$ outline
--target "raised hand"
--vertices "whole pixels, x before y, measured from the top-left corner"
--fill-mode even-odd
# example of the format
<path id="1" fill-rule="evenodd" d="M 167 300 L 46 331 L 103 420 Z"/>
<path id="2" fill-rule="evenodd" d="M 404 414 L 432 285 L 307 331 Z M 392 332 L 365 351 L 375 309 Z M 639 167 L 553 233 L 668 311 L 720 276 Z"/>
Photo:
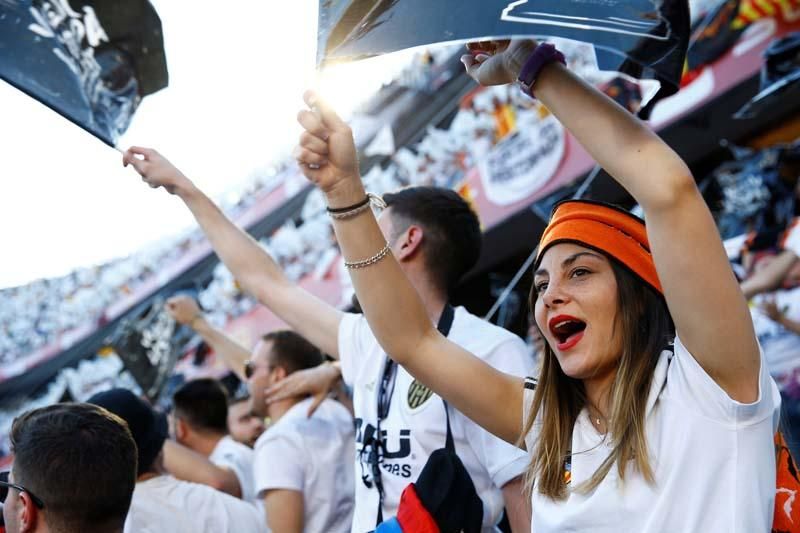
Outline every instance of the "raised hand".
<path id="1" fill-rule="evenodd" d="M 785 310 L 779 309 L 776 302 L 773 298 L 765 301 L 762 308 L 766 315 L 772 320 L 779 323 L 784 318 Z"/>
<path id="2" fill-rule="evenodd" d="M 132 146 L 123 154 L 123 166 L 131 165 L 140 175 L 143 181 L 153 188 L 163 187 L 171 194 L 176 194 L 191 184 L 190 180 L 177 169 L 173 164 L 154 149 Z"/>
<path id="3" fill-rule="evenodd" d="M 293 153 L 304 175 L 326 193 L 332 192 L 343 183 L 350 181 L 360 182 L 357 155 L 351 129 L 314 91 L 307 91 L 304 95 L 304 100 L 310 109 L 300 111 L 297 116 L 298 121 L 305 131 L 301 134 L 299 143 Z"/>
<path id="4" fill-rule="evenodd" d="M 334 364 L 327 363 L 311 368 L 295 372 L 265 390 L 265 402 L 268 404 L 289 398 L 300 398 L 313 395 L 314 400 L 308 410 L 309 418 L 326 397 L 327 398 L 341 378 L 340 369 Z"/>
<path id="5" fill-rule="evenodd" d="M 502 85 L 512 83 L 517 79 L 521 67 L 536 47 L 537 43 L 531 40 L 504 40 L 500 41 L 490 41 L 483 46 L 472 44 L 466 46 L 474 53 L 462 55 L 461 60 L 467 70 L 468 74 L 480 84 L 485 86 L 494 85 Z"/>
<path id="6" fill-rule="evenodd" d="M 169 298 L 165 305 L 167 311 L 179 324 L 191 326 L 193 320 L 202 314 L 199 306 L 195 299 L 185 295 L 180 295 Z"/>

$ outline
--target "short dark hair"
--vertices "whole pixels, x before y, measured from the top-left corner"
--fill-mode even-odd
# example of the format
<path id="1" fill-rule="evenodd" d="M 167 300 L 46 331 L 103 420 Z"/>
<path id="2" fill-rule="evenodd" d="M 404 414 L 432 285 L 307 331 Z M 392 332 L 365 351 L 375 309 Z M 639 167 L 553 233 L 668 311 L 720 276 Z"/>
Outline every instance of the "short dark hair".
<path id="1" fill-rule="evenodd" d="M 262 340 L 273 343 L 272 354 L 272 364 L 284 368 L 288 374 L 320 365 L 324 359 L 322 352 L 302 336 L 290 330 L 277 330 L 263 335 Z"/>
<path id="2" fill-rule="evenodd" d="M 173 395 L 173 404 L 176 414 L 196 429 L 225 434 L 228 433 L 227 421 L 228 411 L 228 395 L 222 384 L 218 380 L 210 378 L 203 378 L 189 381 L 179 388 Z"/>
<path id="3" fill-rule="evenodd" d="M 86 404 L 69 403 L 53 405 L 29 411 L 14 420 L 10 436 L 14 456 L 13 471 L 15 480 L 43 500 L 45 519 L 51 530 L 69 532 L 95 532 L 122 529 L 130 506 L 137 475 L 137 451 L 135 442 L 126 423 L 119 417 L 98 406 Z"/>
<path id="4" fill-rule="evenodd" d="M 424 232 L 422 247 L 427 268 L 440 289 L 448 293 L 454 288 L 461 279 L 477 262 L 480 256 L 482 241 L 480 225 L 477 215 L 467 202 L 456 191 L 437 187 L 420 186 L 405 188 L 382 196 L 390 210 L 393 226 L 394 238 L 413 224 L 421 226 Z"/>

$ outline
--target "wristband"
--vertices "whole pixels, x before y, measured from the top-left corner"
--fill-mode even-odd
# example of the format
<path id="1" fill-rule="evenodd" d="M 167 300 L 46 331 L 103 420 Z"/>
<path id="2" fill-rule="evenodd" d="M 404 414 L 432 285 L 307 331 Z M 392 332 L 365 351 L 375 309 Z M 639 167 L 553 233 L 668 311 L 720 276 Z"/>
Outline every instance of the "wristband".
<path id="1" fill-rule="evenodd" d="M 529 57 L 526 61 L 521 70 L 517 81 L 522 91 L 534 99 L 533 87 L 542 69 L 547 65 L 555 61 L 559 62 L 566 66 L 565 56 L 550 43 L 545 43 L 537 46 L 533 53 Z"/>

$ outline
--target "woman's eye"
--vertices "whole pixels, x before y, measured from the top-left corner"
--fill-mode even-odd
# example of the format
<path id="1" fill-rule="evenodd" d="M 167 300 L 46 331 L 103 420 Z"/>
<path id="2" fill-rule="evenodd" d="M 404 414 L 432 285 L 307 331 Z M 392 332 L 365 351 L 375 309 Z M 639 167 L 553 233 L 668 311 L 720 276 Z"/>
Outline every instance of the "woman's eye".
<path id="1" fill-rule="evenodd" d="M 586 275 L 590 273 L 588 269 L 582 268 L 577 268 L 571 272 L 573 277 L 578 277 Z"/>
<path id="2" fill-rule="evenodd" d="M 537 293 L 540 293 L 546 290 L 548 284 L 545 280 L 541 282 L 535 284 L 535 289 Z"/>

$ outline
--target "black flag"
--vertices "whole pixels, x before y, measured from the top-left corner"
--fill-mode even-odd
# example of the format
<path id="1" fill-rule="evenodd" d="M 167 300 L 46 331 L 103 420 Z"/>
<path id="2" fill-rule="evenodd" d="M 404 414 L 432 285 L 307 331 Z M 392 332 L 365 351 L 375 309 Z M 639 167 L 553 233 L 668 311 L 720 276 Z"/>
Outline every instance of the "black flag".
<path id="1" fill-rule="evenodd" d="M 638 77 L 653 77 L 662 82 L 663 96 L 677 91 L 683 67 L 690 31 L 688 0 L 435 0 L 319 0 L 318 65 L 324 65 L 335 61 L 357 59 L 433 43 L 484 40 L 517 36 L 558 37 L 591 43 L 595 46 L 601 68 L 623 72 Z"/>
<path id="2" fill-rule="evenodd" d="M 147 0 L 117 0 L 110 2 L 95 0 L 0 0 L 0 78 L 38 100 L 112 146 L 128 126 L 141 98 L 167 86 L 168 78 L 160 18 Z"/>

